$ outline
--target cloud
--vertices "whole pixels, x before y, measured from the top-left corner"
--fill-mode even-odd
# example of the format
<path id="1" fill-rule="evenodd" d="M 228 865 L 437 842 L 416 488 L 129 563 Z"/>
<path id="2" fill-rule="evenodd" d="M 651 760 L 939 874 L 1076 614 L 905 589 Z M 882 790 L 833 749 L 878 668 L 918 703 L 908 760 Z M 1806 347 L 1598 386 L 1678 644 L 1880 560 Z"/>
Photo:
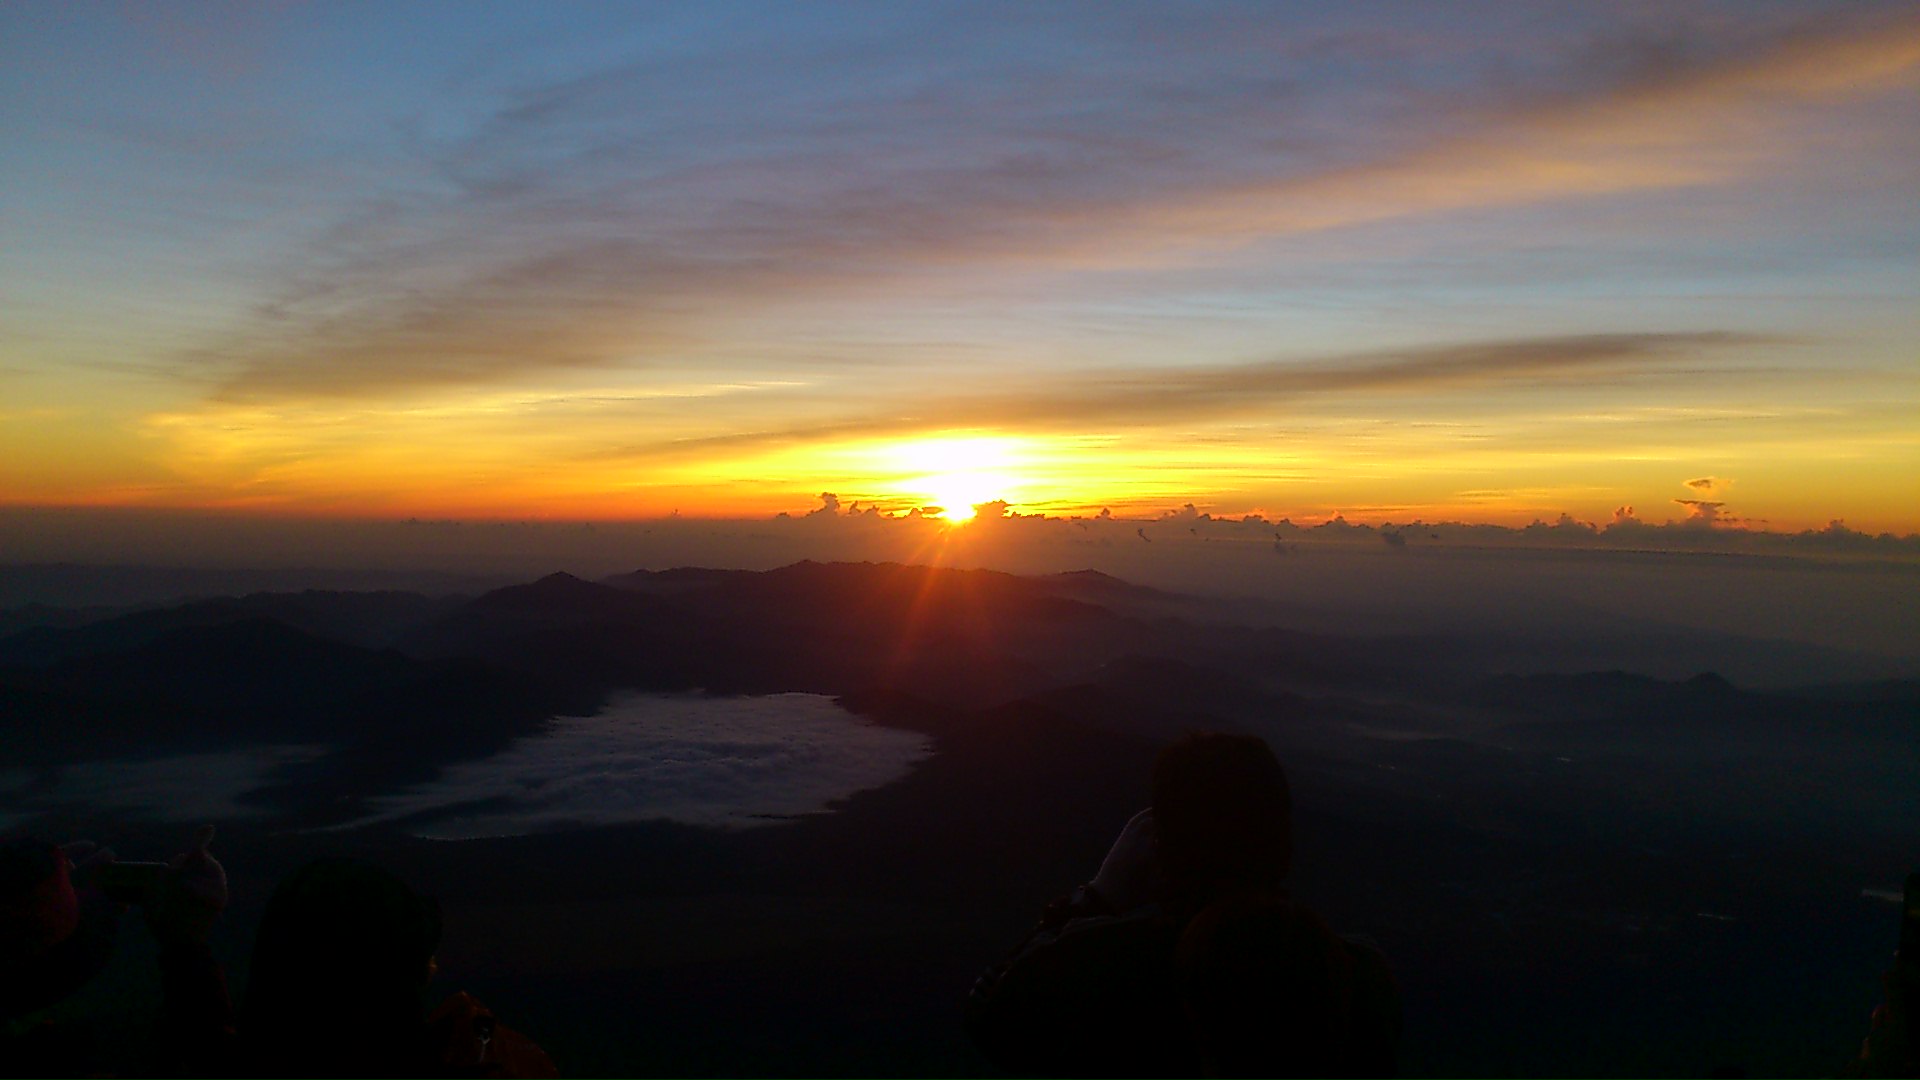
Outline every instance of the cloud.
<path id="1" fill-rule="evenodd" d="M 1671 500 L 1676 504 L 1687 508 L 1688 516 L 1679 523 L 1682 527 L 1703 528 L 1756 524 L 1742 521 L 1725 512 L 1727 504 L 1724 499 L 1687 498 Z M 1685 486 L 1702 495 L 1711 495 L 1725 492 L 1734 481 L 1726 478 L 1707 476 L 1686 481 Z"/>
<path id="2" fill-rule="evenodd" d="M 1686 507 L 1689 515 L 1683 524 L 1699 527 L 1711 527 L 1722 520 L 1722 511 L 1726 504 L 1720 501 L 1685 499 L 1674 499 L 1673 503 Z"/>
<path id="3" fill-rule="evenodd" d="M 748 698 L 635 695 L 616 700 L 592 718 L 558 718 L 549 734 L 521 740 L 493 758 L 449 766 L 434 783 L 372 801 L 375 813 L 345 828 L 413 818 L 421 834 L 450 839 L 519 835 L 585 826 L 663 820 L 713 827 L 748 827 L 824 811 L 828 802 L 897 780 L 931 751 L 924 736 L 859 721 L 826 696 L 785 694 Z"/>
<path id="4" fill-rule="evenodd" d="M 1920 19 L 1872 15 L 1750 30 L 1733 49 L 1712 49 L 1698 30 L 1674 48 L 1575 52 L 1535 82 L 1500 93 L 1495 73 L 1467 92 L 1406 85 L 1395 124 L 1348 126 L 1303 121 L 1317 103 L 1271 69 L 1276 26 L 1214 27 L 1206 41 L 1172 34 L 1162 56 L 1092 40 L 1087 65 L 1002 57 L 963 28 L 933 27 L 959 50 L 930 75 L 913 48 L 872 51 L 873 81 L 818 76 L 836 45 L 766 44 L 634 63 L 515 91 L 484 124 L 456 140 L 419 139 L 422 181 L 368 201 L 304 249 L 283 253 L 278 287 L 247 324 L 182 356 L 193 372 L 219 371 L 224 401 L 358 395 L 499 381 L 528 373 L 651 364 L 736 338 L 743 316 L 796 301 L 854 295 L 871 304 L 899 291 L 1010 269 L 1060 273 L 1209 264 L 1238 248 L 1277 237 L 1441 214 L 1719 183 L 1760 173 L 1796 151 L 1796 110 L 1911 85 L 1920 62 Z M 925 39 L 929 28 L 910 18 L 894 29 L 905 43 Z M 1287 64 L 1310 65 L 1309 43 L 1294 42 Z M 1538 82 L 1574 89 L 1542 95 Z"/>
<path id="5" fill-rule="evenodd" d="M 1675 50 L 1660 64 L 1639 70 L 1591 95 L 1567 97 L 1517 109 L 1478 130 L 1445 138 L 1425 148 L 1356 167 L 1218 190 L 1144 209 L 1105 234 L 1108 246 L 1131 230 L 1194 243 L 1236 242 L 1430 213 L 1722 182 L 1782 156 L 1779 123 L 1769 120 L 1788 106 L 1880 92 L 1911 84 L 1920 65 L 1920 20 L 1906 17 L 1859 25 L 1805 25 L 1730 57 Z"/>
<path id="6" fill-rule="evenodd" d="M 789 558 L 924 562 L 932 551 L 948 565 L 995 565 L 1061 568 L 1068 564 L 1037 561 L 1047 554 L 1127 576 L 1146 563 L 1108 564 L 1102 559 L 1161 540 L 1171 552 L 1228 540 L 1228 546 L 1294 555 L 1338 548 L 1353 550 L 1608 549 L 1684 552 L 1708 551 L 1818 557 L 1842 552 L 1910 564 L 1920 557 L 1920 536 L 1855 532 L 1837 520 L 1824 529 L 1796 533 L 1771 530 L 1765 521 L 1730 514 L 1722 501 L 1673 500 L 1687 509 L 1684 517 L 1655 522 L 1640 518 L 1632 506 L 1620 506 L 1603 522 L 1584 521 L 1567 512 L 1522 526 L 1426 519 L 1383 507 L 1358 508 L 1372 521 L 1354 522 L 1339 514 L 1313 524 L 1256 514 L 1220 515 L 1191 501 L 1148 517 L 1020 512 L 999 502 L 984 504 L 982 516 L 958 529 L 910 515 L 854 510 L 815 519 L 824 528 L 803 527 L 801 519 L 783 517 L 785 540 L 819 542 L 821 547 L 787 549 Z"/>
<path id="7" fill-rule="evenodd" d="M 737 431 L 723 435 L 610 448 L 586 455 L 594 459 L 697 457 L 799 444 L 895 436 L 946 429 L 1095 431 L 1252 415 L 1314 395 L 1432 392 L 1481 386 L 1539 386 L 1573 378 L 1629 378 L 1696 366 L 1704 352 L 1775 343 L 1776 338 L 1727 332 L 1605 334 L 1492 342 L 1247 364 L 1169 369 L 1093 371 L 1054 379 L 1035 379 L 1020 387 L 985 395 L 954 394 L 898 403 L 895 410 L 802 425 Z"/>

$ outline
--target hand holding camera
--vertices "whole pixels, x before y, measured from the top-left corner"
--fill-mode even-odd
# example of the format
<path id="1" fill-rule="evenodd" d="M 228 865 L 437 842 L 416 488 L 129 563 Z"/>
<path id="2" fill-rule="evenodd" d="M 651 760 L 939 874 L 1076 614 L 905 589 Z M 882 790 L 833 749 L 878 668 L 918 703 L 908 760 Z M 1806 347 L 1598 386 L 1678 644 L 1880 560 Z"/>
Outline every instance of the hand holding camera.
<path id="1" fill-rule="evenodd" d="M 216 830 L 209 825 L 199 827 L 188 850 L 163 863 L 117 861 L 108 853 L 105 861 L 88 868 L 88 880 L 113 900 L 142 907 L 150 930 L 163 943 L 204 944 L 229 898 L 224 868 L 207 851 Z"/>
<path id="2" fill-rule="evenodd" d="M 1158 888 L 1158 866 L 1153 811 L 1146 808 L 1133 816 L 1115 841 L 1091 884 L 1103 901 L 1117 913 L 1124 913 L 1152 901 Z"/>

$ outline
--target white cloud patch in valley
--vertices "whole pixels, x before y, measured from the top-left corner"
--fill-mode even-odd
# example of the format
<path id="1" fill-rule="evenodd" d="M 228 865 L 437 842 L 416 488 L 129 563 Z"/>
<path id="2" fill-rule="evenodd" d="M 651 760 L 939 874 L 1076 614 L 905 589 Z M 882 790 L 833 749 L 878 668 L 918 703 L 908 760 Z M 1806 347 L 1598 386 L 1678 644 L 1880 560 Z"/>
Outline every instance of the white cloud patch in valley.
<path id="1" fill-rule="evenodd" d="M 617 698 L 594 717 L 558 717 L 548 733 L 521 740 L 493 758 L 449 766 L 437 781 L 371 803 L 376 812 L 346 827 L 413 819 L 416 834 L 441 840 L 496 837 L 657 820 L 724 828 L 764 825 L 826 810 L 831 801 L 897 780 L 932 750 L 925 737 L 864 722 L 821 695 L 791 693 L 759 697 L 636 694 Z"/>

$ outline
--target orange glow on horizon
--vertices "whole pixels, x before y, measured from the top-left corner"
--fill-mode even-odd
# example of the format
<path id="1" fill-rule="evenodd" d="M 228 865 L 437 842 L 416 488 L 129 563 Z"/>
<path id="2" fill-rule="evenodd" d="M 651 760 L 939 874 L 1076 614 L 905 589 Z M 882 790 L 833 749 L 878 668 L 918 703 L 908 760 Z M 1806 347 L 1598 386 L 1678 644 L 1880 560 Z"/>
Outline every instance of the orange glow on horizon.
<path id="1" fill-rule="evenodd" d="M 0 479 L 0 506 L 94 506 L 314 520 L 622 521 L 682 517 L 736 520 L 807 514 L 830 492 L 838 507 L 898 516 L 916 511 L 956 527 L 973 521 L 975 506 L 1003 500 L 1012 514 L 1093 517 L 1105 509 L 1120 517 L 1150 520 L 1189 504 L 1218 518 L 1262 517 L 1310 525 L 1341 515 L 1354 524 L 1450 521 L 1516 527 L 1565 515 L 1604 526 L 1618 507 L 1632 505 L 1649 524 L 1686 519 L 1691 479 L 1706 475 L 1736 478 L 1711 498 L 1727 505 L 1722 523 L 1787 533 L 1822 528 L 1836 518 L 1863 532 L 1920 532 L 1909 503 L 1887 499 L 1881 476 L 1911 473 L 1915 443 L 1809 429 L 1807 439 L 1745 445 L 1670 442 L 1636 454 L 1608 441 L 1544 451 L 1519 436 L 1468 443 L 1422 427 L 1361 426 L 1341 417 L 1320 419 L 1284 440 L 1249 434 L 1198 440 L 1179 430 L 1094 434 L 948 428 L 916 436 L 708 446 L 629 456 L 607 454 L 609 432 L 584 423 L 539 428 L 534 443 L 514 443 L 520 428 L 500 429 L 473 411 L 283 408 L 213 407 L 149 417 L 133 450 L 150 455 L 137 471 L 102 453 L 97 472 L 81 471 L 93 456 L 13 456 L 14 475 Z"/>
<path id="2" fill-rule="evenodd" d="M 0 513 L 140 511 L 170 517 L 298 522 L 372 523 L 417 521 L 482 524 L 549 523 L 555 524 L 634 523 L 675 519 L 717 522 L 765 520 L 780 515 L 801 516 L 818 507 L 799 489 L 759 493 L 750 501 L 722 504 L 689 489 L 685 498 L 657 498 L 626 506 L 607 498 L 427 501 L 395 498 L 266 500 L 240 498 L 158 499 L 142 489 L 96 492 L 63 499 L 13 497 L 0 492 Z M 1194 510 L 1227 522 L 1251 517 L 1309 528 L 1340 519 L 1352 525 L 1464 524 L 1519 529 L 1534 523 L 1554 524 L 1564 513 L 1580 524 L 1604 528 L 1614 516 L 1598 505 L 1534 510 L 1469 503 L 1303 505 L 1201 503 Z M 1855 514 L 1837 514 L 1810 507 L 1802 515 L 1754 519 L 1733 514 L 1714 527 L 1718 531 L 1749 530 L 1787 534 L 1821 530 L 1836 520 L 1857 532 L 1904 536 L 1920 534 L 1920 523 Z M 1076 502 L 1054 499 L 1041 504 L 1008 503 L 1011 513 L 1070 519 L 1093 519 L 1106 510 L 1119 520 L 1148 523 L 1179 513 L 1186 503 L 1107 500 Z M 972 503 L 960 511 L 930 499 L 861 499 L 860 508 L 874 507 L 886 518 L 906 518 L 914 509 L 948 533 L 978 520 Z M 1649 525 L 1679 523 L 1689 515 L 1669 500 L 1654 500 L 1638 509 L 1637 518 Z"/>

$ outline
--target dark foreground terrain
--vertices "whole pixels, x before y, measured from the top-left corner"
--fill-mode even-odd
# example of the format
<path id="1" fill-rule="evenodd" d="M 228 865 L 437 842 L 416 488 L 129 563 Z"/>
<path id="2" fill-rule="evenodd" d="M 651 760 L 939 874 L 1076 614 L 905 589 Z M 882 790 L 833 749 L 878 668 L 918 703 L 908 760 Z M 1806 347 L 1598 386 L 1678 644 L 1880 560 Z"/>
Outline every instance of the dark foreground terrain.
<path id="1" fill-rule="evenodd" d="M 272 593 L 132 610 L 22 616 L 0 645 L 6 810 L 43 832 L 106 841 L 131 859 L 166 855 L 188 829 L 60 801 L 61 770 L 72 762 L 285 743 L 327 748 L 246 796 L 250 814 L 223 822 L 218 848 L 237 896 L 218 944 L 240 986 L 250 930 L 275 879 L 315 854 L 345 852 L 380 860 L 443 901 L 448 917 L 441 990 L 470 989 L 543 1044 L 570 1075 L 992 1075 L 959 1030 L 959 1003 L 973 977 L 1021 935 L 1046 899 L 1089 877 L 1118 827 L 1142 803 L 1154 748 L 1190 726 L 1247 729 L 1269 738 L 1294 777 L 1300 854 L 1295 886 L 1338 927 L 1378 939 L 1403 981 L 1409 1026 L 1402 1071 L 1416 1075 L 1702 1075 L 1719 1066 L 1777 1075 L 1831 1075 L 1857 1047 L 1895 939 L 1895 909 L 1862 889 L 1893 889 L 1920 856 L 1920 703 L 1911 682 L 1754 694 L 1709 674 L 1674 683 L 1618 672 L 1544 674 L 1493 663 L 1465 637 L 1342 638 L 1211 621 L 1204 607 L 1092 573 L 1037 578 L 892 566 L 802 564 L 761 574 L 687 570 L 586 581 L 560 576 L 471 597 L 384 593 Z M 724 831 L 657 822 L 460 843 L 415 839 L 397 825 L 314 832 L 361 816 L 365 801 L 541 732 L 549 716 L 586 713 L 620 690 L 824 693 L 875 722 L 925 733 L 935 752 L 901 781 L 854 795 L 831 812 L 767 827 Z M 136 1028 L 151 994 L 136 926 L 112 971 L 70 1009 L 109 1015 L 108 1031 Z"/>

